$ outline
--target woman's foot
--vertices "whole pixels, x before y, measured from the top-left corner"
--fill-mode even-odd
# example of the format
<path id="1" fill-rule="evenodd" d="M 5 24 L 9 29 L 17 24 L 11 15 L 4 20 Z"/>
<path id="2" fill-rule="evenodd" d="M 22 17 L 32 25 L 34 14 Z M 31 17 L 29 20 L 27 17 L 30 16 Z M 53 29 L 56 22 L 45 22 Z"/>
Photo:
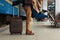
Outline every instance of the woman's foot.
<path id="1" fill-rule="evenodd" d="M 31 31 L 27 31 L 26 34 L 27 35 L 33 35 L 35 34 Z"/>

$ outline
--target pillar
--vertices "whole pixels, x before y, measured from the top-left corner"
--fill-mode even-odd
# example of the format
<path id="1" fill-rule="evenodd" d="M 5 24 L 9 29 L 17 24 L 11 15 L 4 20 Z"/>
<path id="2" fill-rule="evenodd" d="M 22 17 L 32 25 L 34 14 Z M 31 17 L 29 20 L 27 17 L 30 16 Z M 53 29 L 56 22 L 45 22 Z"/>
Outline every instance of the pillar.
<path id="1" fill-rule="evenodd" d="M 55 19 L 57 19 L 58 18 L 57 15 L 60 16 L 59 12 L 60 14 L 60 0 L 55 0 Z M 60 19 L 60 18 L 59 18 L 59 19 Z"/>
<path id="2" fill-rule="evenodd" d="M 48 6 L 47 8 L 48 4 L 48 0 L 43 0 L 42 5 L 42 9 L 47 10 Z M 46 15 L 48 14 L 46 13 L 45 13 Z"/>

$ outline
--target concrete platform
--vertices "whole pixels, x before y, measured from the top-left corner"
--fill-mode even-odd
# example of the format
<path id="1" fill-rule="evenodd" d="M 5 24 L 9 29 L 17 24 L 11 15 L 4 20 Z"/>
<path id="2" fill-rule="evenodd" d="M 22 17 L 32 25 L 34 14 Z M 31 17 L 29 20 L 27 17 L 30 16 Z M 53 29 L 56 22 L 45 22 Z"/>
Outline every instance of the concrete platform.
<path id="1" fill-rule="evenodd" d="M 31 26 L 30 24 L 31 28 L 35 34 L 36 35 L 25 35 L 25 23 L 24 21 L 23 30 L 23 35 L 18 35 L 20 34 L 16 35 L 10 35 L 9 29 L 9 25 L 8 24 L 5 28 L 1 29 L 0 27 L 0 30 L 6 29 L 4 31 L 0 32 L 0 40 L 60 40 L 60 28 L 50 28 L 49 26 L 39 25 L 43 23 L 39 22 L 31 22 Z"/>

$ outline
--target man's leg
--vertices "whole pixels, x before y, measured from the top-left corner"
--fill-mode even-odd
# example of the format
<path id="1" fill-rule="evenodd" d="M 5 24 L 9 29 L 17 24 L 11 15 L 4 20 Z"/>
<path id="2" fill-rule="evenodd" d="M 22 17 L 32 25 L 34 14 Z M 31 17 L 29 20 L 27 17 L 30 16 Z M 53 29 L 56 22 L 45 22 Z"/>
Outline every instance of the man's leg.
<path id="1" fill-rule="evenodd" d="M 35 34 L 31 32 L 30 25 L 31 19 L 31 15 L 32 11 L 31 13 L 31 7 L 27 5 L 28 6 L 24 6 L 24 7 L 26 14 L 27 19 L 26 22 L 26 33 L 30 35 Z"/>

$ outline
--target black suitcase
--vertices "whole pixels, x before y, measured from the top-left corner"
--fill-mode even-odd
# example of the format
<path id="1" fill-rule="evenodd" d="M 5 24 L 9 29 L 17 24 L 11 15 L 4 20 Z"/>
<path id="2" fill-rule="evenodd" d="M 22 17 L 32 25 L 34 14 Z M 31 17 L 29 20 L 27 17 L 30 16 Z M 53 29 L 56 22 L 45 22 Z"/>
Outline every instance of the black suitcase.
<path id="1" fill-rule="evenodd" d="M 10 24 L 10 32 L 11 34 L 15 33 L 19 33 L 22 34 L 22 20 L 19 18 L 12 18 Z"/>
<path id="2" fill-rule="evenodd" d="M 13 16 L 15 17 L 12 17 L 10 23 L 10 28 L 9 26 L 10 30 L 10 34 L 18 34 L 16 33 L 22 34 L 23 23 L 21 18 L 19 16 L 17 17 L 14 16 L 14 13 Z M 19 15 L 19 14 L 18 13 L 18 15 Z"/>

